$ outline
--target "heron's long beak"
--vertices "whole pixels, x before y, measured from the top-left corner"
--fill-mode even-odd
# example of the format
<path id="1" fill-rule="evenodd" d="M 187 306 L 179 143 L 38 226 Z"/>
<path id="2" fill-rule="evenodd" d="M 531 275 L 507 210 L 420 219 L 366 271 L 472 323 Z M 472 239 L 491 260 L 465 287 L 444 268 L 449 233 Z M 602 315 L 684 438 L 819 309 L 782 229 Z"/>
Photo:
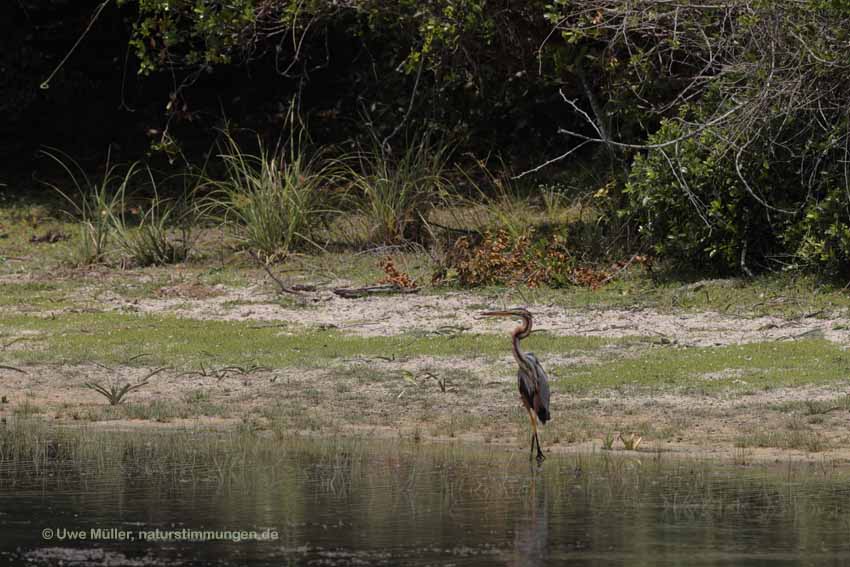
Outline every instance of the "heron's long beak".
<path id="1" fill-rule="evenodd" d="M 511 317 L 516 316 L 516 313 L 509 311 L 489 311 L 480 313 L 481 316 L 488 317 Z"/>

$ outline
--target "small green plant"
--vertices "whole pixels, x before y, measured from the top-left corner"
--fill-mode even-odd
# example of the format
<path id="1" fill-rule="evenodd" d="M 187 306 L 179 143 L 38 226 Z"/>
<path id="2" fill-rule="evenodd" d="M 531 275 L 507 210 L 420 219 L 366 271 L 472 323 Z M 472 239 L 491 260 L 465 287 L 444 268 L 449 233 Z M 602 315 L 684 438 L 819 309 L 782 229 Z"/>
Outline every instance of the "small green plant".
<path id="1" fill-rule="evenodd" d="M 612 450 L 615 439 L 614 433 L 610 431 L 606 433 L 606 434 L 602 441 L 602 450 Z"/>
<path id="2" fill-rule="evenodd" d="M 115 406 L 121 404 L 126 395 L 147 385 L 150 378 L 166 369 L 160 368 L 150 373 L 134 384 L 127 383 L 119 384 L 116 382 L 105 386 L 97 382 L 88 382 L 84 384 L 84 387 L 95 391 L 105 397 L 111 405 Z"/>

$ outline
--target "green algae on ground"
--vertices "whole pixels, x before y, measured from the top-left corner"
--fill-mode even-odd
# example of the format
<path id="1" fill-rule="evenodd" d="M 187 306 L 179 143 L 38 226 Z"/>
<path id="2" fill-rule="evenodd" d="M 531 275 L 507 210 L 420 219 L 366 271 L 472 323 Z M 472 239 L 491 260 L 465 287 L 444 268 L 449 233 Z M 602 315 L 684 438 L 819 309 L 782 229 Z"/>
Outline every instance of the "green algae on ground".
<path id="1" fill-rule="evenodd" d="M 470 334 L 444 335 L 405 334 L 383 337 L 364 337 L 344 334 L 336 330 L 301 329 L 283 323 L 269 323 L 195 320 L 164 316 L 117 313 L 67 313 L 54 318 L 15 315 L 0 317 L 0 334 L 8 336 L 18 333 L 37 333 L 40 338 L 38 350 L 17 350 L 8 353 L 8 359 L 23 363 L 61 362 L 66 363 L 96 362 L 105 363 L 125 362 L 142 354 L 146 355 L 141 363 L 186 368 L 201 362 L 229 364 L 256 364 L 275 368 L 324 366 L 329 361 L 348 358 L 382 358 L 391 360 L 425 355 L 434 357 L 461 356 L 503 356 L 508 350 L 508 340 L 503 336 Z M 541 333 L 528 340 L 529 347 L 541 353 L 565 353 L 590 351 L 629 340 L 592 337 L 557 336 Z"/>
<path id="2" fill-rule="evenodd" d="M 712 392 L 724 390 L 750 391 L 774 388 L 821 384 L 842 383 L 850 380 L 850 354 L 839 345 L 822 339 L 762 342 L 718 347 L 678 348 L 671 346 L 654 346 L 638 357 L 621 357 L 606 363 L 585 365 L 581 367 L 556 367 L 553 371 L 563 378 L 555 385 L 560 391 L 573 392 L 610 388 L 643 389 L 662 391 L 699 391 Z"/>

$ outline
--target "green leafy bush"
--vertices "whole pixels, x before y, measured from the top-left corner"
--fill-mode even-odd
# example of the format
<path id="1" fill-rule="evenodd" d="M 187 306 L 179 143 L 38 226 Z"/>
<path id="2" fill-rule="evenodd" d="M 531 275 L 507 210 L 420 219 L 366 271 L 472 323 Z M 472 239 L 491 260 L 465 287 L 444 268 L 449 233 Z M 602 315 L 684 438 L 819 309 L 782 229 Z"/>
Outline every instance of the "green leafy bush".
<path id="1" fill-rule="evenodd" d="M 669 261 L 676 267 L 690 268 L 697 266 L 720 272 L 735 272 L 752 263 L 757 266 L 762 265 L 765 257 L 778 251 L 778 238 L 786 215 L 772 214 L 759 200 L 775 204 L 785 190 L 771 179 L 772 173 L 766 161 L 762 167 L 754 167 L 751 160 L 745 161 L 742 167 L 747 184 L 739 177 L 734 161 L 734 149 L 719 136 L 707 131 L 668 147 L 651 150 L 646 154 L 635 157 L 625 189 L 627 200 L 625 211 L 636 223 L 640 235 L 658 257 Z M 649 144 L 661 144 L 681 137 L 686 133 L 677 122 L 667 121 L 650 139 Z M 769 190 L 765 197 L 757 197 L 754 187 Z"/>
<path id="2" fill-rule="evenodd" d="M 850 209 L 850 198 L 845 187 L 835 185 L 826 191 L 826 195 L 807 206 L 801 220 L 787 231 L 784 238 L 789 250 L 793 251 L 795 260 L 800 268 L 824 272 L 830 276 L 843 276 L 850 272 Z"/>
<path id="3" fill-rule="evenodd" d="M 725 273 L 804 268 L 834 275 L 847 272 L 850 265 L 850 202 L 838 162 L 825 154 L 820 169 L 810 172 L 805 180 L 799 171 L 806 171 L 802 160 L 783 157 L 781 148 L 759 150 L 751 147 L 744 154 L 720 134 L 707 132 L 635 157 L 625 191 L 628 198 L 624 213 L 636 222 L 640 235 L 658 257 L 668 260 L 677 268 L 712 270 Z M 650 139 L 650 144 L 659 144 L 682 137 L 685 132 L 676 122 L 668 121 Z M 811 143 L 811 153 L 821 151 Z"/>

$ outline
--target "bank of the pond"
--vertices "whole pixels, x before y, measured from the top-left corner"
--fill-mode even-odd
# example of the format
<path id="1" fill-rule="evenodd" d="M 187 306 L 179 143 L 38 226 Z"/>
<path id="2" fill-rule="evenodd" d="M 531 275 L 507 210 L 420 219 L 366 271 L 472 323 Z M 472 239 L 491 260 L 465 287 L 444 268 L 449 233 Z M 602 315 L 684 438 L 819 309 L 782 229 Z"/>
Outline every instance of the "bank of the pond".
<path id="1" fill-rule="evenodd" d="M 627 278 L 599 291 L 497 288 L 470 291 L 425 289 L 416 294 L 345 299 L 333 293 L 333 287 L 375 281 L 375 257 L 329 256 L 299 259 L 294 282 L 313 283 L 337 261 L 334 278 L 299 296 L 280 295 L 261 270 L 244 266 L 215 267 L 199 265 L 127 270 L 105 268 L 5 271 L 0 276 L 0 418 L 5 422 L 32 417 L 51 422 L 109 429 L 207 428 L 330 437 L 341 435 L 489 445 L 524 456 L 529 437 L 527 417 L 518 402 L 509 339 L 512 322 L 483 320 L 478 314 L 487 308 L 524 305 L 535 314 L 535 331 L 522 345 L 539 356 L 551 379 L 553 420 L 542 431 L 543 447 L 551 454 L 625 449 L 624 439 L 642 438 L 638 452 L 698 455 L 740 463 L 781 459 L 838 462 L 850 461 L 847 387 L 850 382 L 850 314 L 844 292 L 822 292 L 813 284 L 716 280 L 672 286 Z M 126 385 L 139 385 L 111 406 L 103 392 L 117 394 Z"/>
<path id="2" fill-rule="evenodd" d="M 2 391 L 18 391 L 21 395 L 4 396 L 8 403 L 0 405 L 1 428 L 36 422 L 88 431 L 190 431 L 249 432 L 277 437 L 389 439 L 428 445 L 454 443 L 475 447 L 490 446 L 525 460 L 530 432 L 511 380 L 449 382 L 445 393 L 434 380 L 401 376 L 365 382 L 375 371 L 334 375 L 318 372 L 267 372 L 260 376 L 166 378 L 132 394 L 120 405 L 112 406 L 81 383 L 97 374 L 90 368 L 28 368 L 28 373 L 39 372 L 38 384 L 15 377 L 13 390 L 5 379 Z M 746 394 L 653 393 L 606 390 L 591 394 L 571 395 L 555 391 L 552 401 L 553 419 L 540 433 L 546 455 L 610 452 L 646 457 L 657 454 L 714 459 L 721 462 L 744 464 L 787 460 L 842 464 L 850 463 L 850 439 L 846 430 L 850 402 L 841 387 L 834 385 L 774 389 Z M 636 451 L 627 450 L 626 441 L 637 435 L 642 439 Z M 49 379 L 49 372 L 62 371 L 62 378 Z M 139 374 L 141 369 L 128 369 L 126 375 Z M 311 393 L 316 382 L 326 385 Z"/>

